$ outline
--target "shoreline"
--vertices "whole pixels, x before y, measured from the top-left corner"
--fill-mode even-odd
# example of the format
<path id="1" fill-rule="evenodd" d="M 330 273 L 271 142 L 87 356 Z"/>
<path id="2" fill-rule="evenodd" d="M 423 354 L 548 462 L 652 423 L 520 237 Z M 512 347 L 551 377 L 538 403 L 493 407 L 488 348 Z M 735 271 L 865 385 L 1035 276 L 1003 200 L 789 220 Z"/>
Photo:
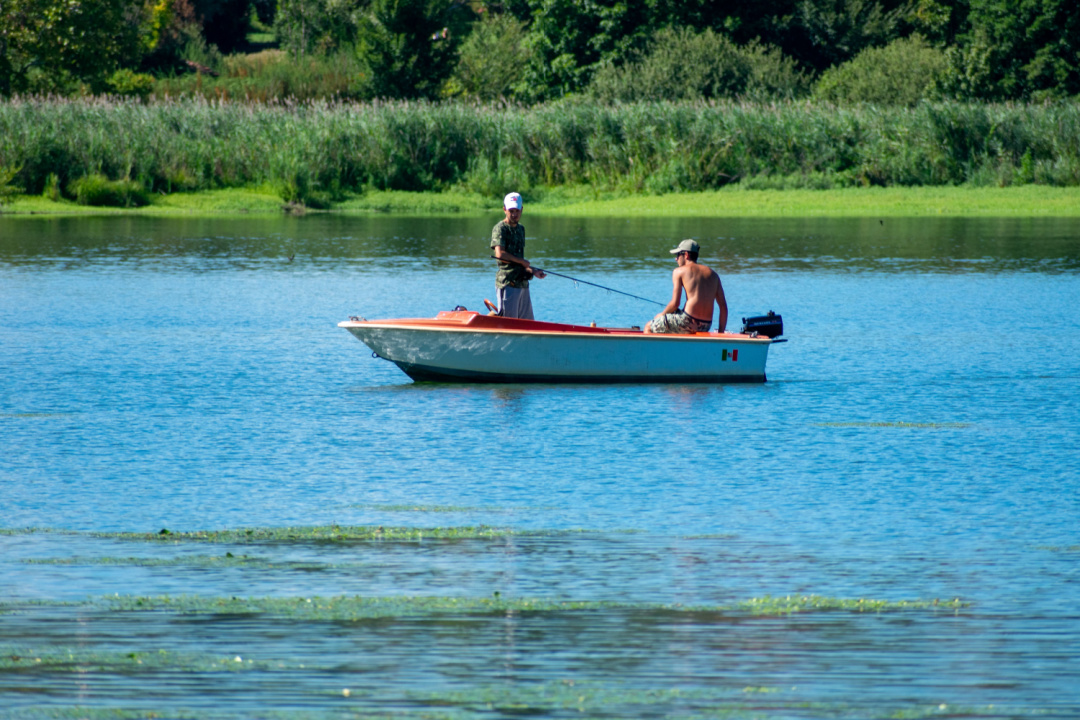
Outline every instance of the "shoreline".
<path id="1" fill-rule="evenodd" d="M 1057 187 L 1028 185 L 1003 188 L 929 187 L 850 188 L 834 190 L 749 190 L 733 187 L 712 191 L 658 195 L 628 196 L 582 188 L 560 188 L 523 193 L 530 214 L 557 217 L 704 217 L 727 218 L 760 217 L 997 217 L 1023 218 L 1080 217 L 1080 187 Z M 286 206 L 279 196 L 261 189 L 226 189 L 158 196 L 153 204 L 139 208 L 88 207 L 69 201 L 55 202 L 39 196 L 16 196 L 10 204 L 0 206 L 0 217 L 129 216 L 192 217 L 242 217 L 247 216 L 329 214 L 367 216 L 392 215 L 433 216 L 498 216 L 498 201 L 476 194 L 455 192 L 429 193 L 398 191 L 375 191 L 341 201 L 328 211 Z"/>

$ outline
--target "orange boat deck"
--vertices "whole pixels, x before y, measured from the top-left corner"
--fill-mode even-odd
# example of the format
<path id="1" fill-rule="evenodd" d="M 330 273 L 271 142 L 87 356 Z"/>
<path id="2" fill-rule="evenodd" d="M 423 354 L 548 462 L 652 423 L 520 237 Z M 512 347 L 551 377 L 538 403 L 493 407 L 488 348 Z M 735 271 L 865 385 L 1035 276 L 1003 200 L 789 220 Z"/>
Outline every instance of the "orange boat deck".
<path id="1" fill-rule="evenodd" d="M 644 335 L 640 328 L 617 328 L 590 326 L 510 318 L 481 314 L 475 311 L 456 310 L 454 311 L 440 311 L 435 318 L 416 318 L 382 319 L 374 321 L 360 321 L 384 325 L 405 327 L 446 328 L 458 328 L 485 331 L 520 331 L 546 333 L 564 333 L 610 335 Z M 709 332 L 694 335 L 713 338 L 720 337 L 749 338 L 741 334 Z"/>

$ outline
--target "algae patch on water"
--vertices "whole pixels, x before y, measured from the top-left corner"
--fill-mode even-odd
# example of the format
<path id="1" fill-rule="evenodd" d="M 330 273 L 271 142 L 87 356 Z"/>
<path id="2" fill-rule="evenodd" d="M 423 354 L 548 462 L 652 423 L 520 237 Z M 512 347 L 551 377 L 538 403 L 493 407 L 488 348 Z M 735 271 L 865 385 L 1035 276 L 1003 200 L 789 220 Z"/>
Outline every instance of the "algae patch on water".
<path id="1" fill-rule="evenodd" d="M 111 557 L 107 556 L 95 557 L 82 556 L 55 558 L 28 558 L 21 561 L 26 564 L 35 565 L 80 566 L 155 567 L 224 568 L 253 568 L 263 570 L 276 570 L 298 572 L 321 572 L 346 569 L 354 569 L 366 567 L 362 562 L 331 563 L 308 561 L 296 561 L 278 560 L 227 553 L 223 555 L 183 555 L 165 558 L 147 557 Z"/>
<path id="2" fill-rule="evenodd" d="M 80 647 L 50 647 L 45 650 L 11 646 L 0 646 L 0 672 L 18 671 L 23 673 L 69 671 L 77 672 L 81 674 L 106 672 L 129 673 L 136 671 L 173 670 L 177 669 L 189 672 L 235 672 L 249 670 L 273 670 L 286 668 L 283 663 L 241 657 L 236 655 L 224 656 L 159 649 L 155 650 L 123 651 L 93 650 Z"/>
<path id="3" fill-rule="evenodd" d="M 185 615 L 258 615 L 280 618 L 320 621 L 348 621 L 417 616 L 509 616 L 529 613 L 555 615 L 604 612 L 631 615 L 647 614 L 660 617 L 683 616 L 706 620 L 720 616 L 781 616 L 799 613 L 842 612 L 861 614 L 918 611 L 957 611 L 969 605 L 961 600 L 912 600 L 890 601 L 866 598 L 836 598 L 814 595 L 754 598 L 728 605 L 687 605 L 665 603 L 565 600 L 532 597 L 507 598 L 495 593 L 489 597 L 410 596 L 372 597 L 355 596 L 307 597 L 216 597 L 189 595 L 135 596 L 114 596 L 86 602 L 82 607 L 110 612 L 168 612 Z M 5 604 L 0 602 L 0 613 L 5 611 Z"/>
<path id="4" fill-rule="evenodd" d="M 969 606 L 959 599 L 945 600 L 913 600 L 889 601 L 864 598 L 848 599 L 811 595 L 798 595 L 781 597 L 765 596 L 738 603 L 735 607 L 755 615 L 786 615 L 796 613 L 828 611 L 843 611 L 860 613 L 869 612 L 878 613 L 908 610 L 951 609 L 955 610 Z"/>
<path id="5" fill-rule="evenodd" d="M 317 542 L 327 543 L 361 541 L 385 541 L 414 542 L 428 540 L 453 540 L 490 539 L 526 535 L 545 535 L 553 533 L 527 532 L 481 525 L 477 526 L 423 528 L 405 527 L 362 526 L 329 525 L 321 526 L 272 528 L 246 528 L 199 531 L 174 531 L 164 528 L 156 532 L 90 532 L 91 537 L 136 541 L 177 543 L 190 542 L 243 544 L 248 543 Z"/>
<path id="6" fill-rule="evenodd" d="M 29 527 L 25 528 L 0 528 L 0 536 L 12 536 L 42 534 L 48 534 L 64 536 L 76 536 L 82 534 L 76 531 L 63 530 L 44 527 Z"/>

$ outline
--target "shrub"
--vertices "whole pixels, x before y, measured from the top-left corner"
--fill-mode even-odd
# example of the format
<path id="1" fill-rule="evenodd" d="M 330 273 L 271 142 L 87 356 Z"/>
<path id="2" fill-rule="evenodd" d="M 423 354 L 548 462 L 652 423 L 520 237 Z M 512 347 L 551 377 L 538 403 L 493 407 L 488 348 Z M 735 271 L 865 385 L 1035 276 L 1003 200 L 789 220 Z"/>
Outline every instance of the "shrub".
<path id="1" fill-rule="evenodd" d="M 279 182 L 279 196 L 289 205 L 322 210 L 330 208 L 332 199 L 330 193 L 320 191 L 315 187 L 316 183 L 312 180 L 310 172 L 307 167 L 295 167 L 285 173 L 285 177 Z"/>
<path id="2" fill-rule="evenodd" d="M 360 62 L 350 48 L 331 55 L 312 55 L 296 59 L 279 50 L 267 50 L 249 55 L 232 55 L 221 61 L 221 76 L 216 77 L 193 73 L 159 80 L 155 88 L 155 97 L 200 97 L 212 99 L 270 102 L 280 100 L 310 100 L 320 98 L 355 99 L 360 92 L 361 74 Z"/>
<path id="3" fill-rule="evenodd" d="M 357 54 L 363 69 L 363 97 L 367 99 L 382 98 L 436 98 L 444 82 L 451 75 L 457 56 L 457 49 L 476 17 L 468 5 L 458 3 L 453 0 L 370 0 L 367 10 L 361 18 L 357 32 Z"/>
<path id="4" fill-rule="evenodd" d="M 113 73 L 106 82 L 111 92 L 116 95 L 134 97 L 145 99 L 153 92 L 155 81 L 153 76 L 146 74 L 136 73 L 128 69 L 120 69 Z"/>
<path id="5" fill-rule="evenodd" d="M 62 196 L 59 177 L 56 173 L 49 173 L 45 180 L 42 196 L 54 202 L 59 202 Z"/>
<path id="6" fill-rule="evenodd" d="M 14 178 L 19 172 L 21 168 L 0 166 L 0 205 L 10 202 L 14 197 L 22 192 L 22 188 L 11 184 Z"/>
<path id="7" fill-rule="evenodd" d="M 126 207 L 139 207 L 149 204 L 149 197 L 142 185 L 136 181 L 128 179 L 112 181 L 100 174 L 94 174 L 78 179 L 72 183 L 71 192 L 75 197 L 78 204 L 91 206 Z"/>
<path id="8" fill-rule="evenodd" d="M 471 32 L 461 45 L 459 59 L 453 73 L 444 86 L 442 93 L 444 97 L 460 97 L 489 101 L 511 97 L 514 85 L 521 80 L 522 68 L 528 64 L 532 56 L 532 51 L 525 43 L 526 34 L 523 23 L 508 14 L 497 15 L 489 13 L 481 22 L 475 24 Z"/>
<path id="9" fill-rule="evenodd" d="M 224 62 L 224 57 L 216 45 L 210 44 L 200 35 L 196 34 L 187 39 L 180 51 L 181 59 L 192 65 L 210 69 L 213 72 L 219 72 Z"/>
<path id="10" fill-rule="evenodd" d="M 672 29 L 660 30 L 653 38 L 648 51 L 620 67 L 608 65 L 598 71 L 588 89 L 588 95 L 605 102 L 670 101 L 724 99 L 790 99 L 805 94 L 808 82 L 793 60 L 784 56 L 779 49 L 753 43 L 741 48 L 724 35 L 716 34 L 710 28 L 699 34 L 688 28 Z"/>
<path id="11" fill-rule="evenodd" d="M 369 3 L 352 0 L 286 0 L 278 3 L 271 0 L 265 4 L 274 6 L 273 32 L 281 47 L 296 59 L 311 54 L 331 54 L 338 50 L 353 46 L 357 39 L 358 26 Z"/>
<path id="12" fill-rule="evenodd" d="M 866 102 L 881 105 L 912 106 L 924 99 L 929 99 L 936 94 L 937 84 L 948 68 L 945 52 L 929 45 L 921 36 L 915 35 L 908 38 L 901 38 L 883 47 L 865 49 L 851 60 L 828 70 L 822 75 L 814 89 L 814 95 L 820 99 L 839 104 Z"/>

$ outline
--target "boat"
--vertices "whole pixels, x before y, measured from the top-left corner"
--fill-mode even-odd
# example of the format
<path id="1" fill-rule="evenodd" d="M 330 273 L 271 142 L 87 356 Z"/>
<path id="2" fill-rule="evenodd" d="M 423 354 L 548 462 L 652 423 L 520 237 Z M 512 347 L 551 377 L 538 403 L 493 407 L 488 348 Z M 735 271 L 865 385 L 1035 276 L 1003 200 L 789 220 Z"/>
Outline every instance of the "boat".
<path id="1" fill-rule="evenodd" d="M 765 366 L 770 345 L 784 340 L 757 332 L 676 334 L 645 334 L 638 328 L 598 327 L 500 317 L 459 308 L 440 312 L 433 318 L 368 320 L 355 316 L 339 324 L 372 350 L 374 356 L 393 362 L 414 381 L 522 383 L 760 383 L 766 380 Z"/>

